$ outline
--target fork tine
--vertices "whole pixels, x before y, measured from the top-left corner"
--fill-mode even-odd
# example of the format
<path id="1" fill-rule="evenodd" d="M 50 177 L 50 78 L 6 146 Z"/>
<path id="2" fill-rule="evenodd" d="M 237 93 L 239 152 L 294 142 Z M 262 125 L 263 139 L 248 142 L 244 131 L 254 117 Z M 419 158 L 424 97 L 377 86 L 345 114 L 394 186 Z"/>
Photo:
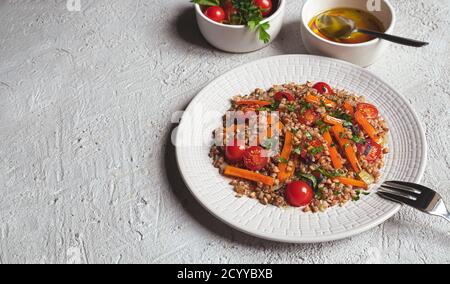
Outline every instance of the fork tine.
<path id="1" fill-rule="evenodd" d="M 387 191 L 382 189 L 377 192 L 381 197 L 384 197 L 392 201 L 398 202 L 404 204 L 415 207 L 416 203 L 416 200 L 408 198 L 407 196 L 397 192 Z"/>
<path id="2" fill-rule="evenodd" d="M 394 198 L 392 195 L 382 192 L 378 191 L 377 194 L 378 195 L 385 199 L 389 200 L 394 202 L 404 204 L 394 196 Z"/>
<path id="3" fill-rule="evenodd" d="M 418 197 L 410 194 L 409 192 L 405 192 L 400 190 L 392 189 L 383 185 L 379 188 L 379 192 L 380 191 L 388 193 L 406 198 L 414 201 L 418 199 Z"/>
<path id="4" fill-rule="evenodd" d="M 382 187 L 397 191 L 399 191 L 416 196 L 420 196 L 422 192 L 416 189 L 399 184 L 394 183 L 390 182 L 386 182 L 382 184 Z"/>
<path id="5" fill-rule="evenodd" d="M 422 194 L 425 191 L 429 191 L 430 189 L 420 185 L 406 182 L 394 181 L 387 181 L 383 184 L 386 185 L 407 191 L 413 192 L 418 194 Z"/>

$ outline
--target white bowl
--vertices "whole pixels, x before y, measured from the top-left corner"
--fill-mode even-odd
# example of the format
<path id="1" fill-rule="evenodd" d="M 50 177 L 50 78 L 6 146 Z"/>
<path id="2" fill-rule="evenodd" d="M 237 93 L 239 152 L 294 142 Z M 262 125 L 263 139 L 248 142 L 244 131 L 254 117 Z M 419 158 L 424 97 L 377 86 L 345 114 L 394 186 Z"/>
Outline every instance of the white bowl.
<path id="1" fill-rule="evenodd" d="M 322 55 L 347 61 L 363 67 L 371 65 L 378 59 L 390 43 L 384 40 L 376 39 L 367 42 L 356 44 L 349 44 L 337 43 L 323 38 L 314 33 L 309 27 L 309 23 L 314 17 L 322 12 L 335 8 L 355 8 L 361 10 L 368 11 L 368 4 L 380 1 L 380 9 L 377 11 L 369 11 L 378 18 L 383 24 L 386 29 L 386 33 L 392 33 L 394 29 L 396 19 L 394 9 L 388 0 L 378 0 L 374 1 L 366 0 L 307 0 L 304 5 L 302 11 L 302 17 L 301 32 L 303 41 L 306 48 L 312 54 Z"/>
<path id="2" fill-rule="evenodd" d="M 270 25 L 268 32 L 271 37 L 270 42 L 266 43 L 260 40 L 258 32 L 249 30 L 245 25 L 229 25 L 218 23 L 205 16 L 201 9 L 200 5 L 195 4 L 196 17 L 199 28 L 204 37 L 210 44 L 219 49 L 227 52 L 238 53 L 243 53 L 255 51 L 265 47 L 271 43 L 277 36 L 282 28 L 284 15 L 285 13 L 286 0 L 279 0 L 279 5 L 277 10 L 269 17 L 261 22 L 264 23 L 268 22 Z"/>

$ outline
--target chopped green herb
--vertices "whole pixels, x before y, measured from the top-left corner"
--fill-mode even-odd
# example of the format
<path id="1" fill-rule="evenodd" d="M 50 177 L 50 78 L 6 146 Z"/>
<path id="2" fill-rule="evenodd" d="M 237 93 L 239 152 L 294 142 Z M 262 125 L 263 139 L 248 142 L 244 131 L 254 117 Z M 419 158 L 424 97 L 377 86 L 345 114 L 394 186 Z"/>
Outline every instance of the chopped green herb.
<path id="1" fill-rule="evenodd" d="M 353 141 L 358 144 L 363 144 L 367 141 L 365 139 L 360 137 L 356 135 L 353 135 L 352 138 Z"/>
<path id="2" fill-rule="evenodd" d="M 331 143 L 331 147 L 335 147 L 337 145 L 334 143 L 335 142 Z"/>
<path id="3" fill-rule="evenodd" d="M 368 192 L 362 192 L 362 194 L 368 196 L 366 195 L 370 195 L 370 193 Z"/>
<path id="4" fill-rule="evenodd" d="M 318 170 L 320 173 L 328 178 L 335 178 L 340 176 L 344 176 L 343 175 L 342 171 L 338 170 L 331 171 L 331 172 L 326 170 L 322 168 L 319 168 Z"/>
<path id="5" fill-rule="evenodd" d="M 302 149 L 301 147 L 296 147 L 298 148 L 295 148 L 293 152 L 296 154 L 301 155 Z"/>
<path id="6" fill-rule="evenodd" d="M 322 120 L 318 120 L 317 122 L 316 120 L 316 125 L 320 127 L 325 125 L 325 122 Z"/>
<path id="7" fill-rule="evenodd" d="M 279 162 L 284 164 L 288 163 L 288 160 L 282 157 L 280 157 L 279 160 Z"/>
<path id="8" fill-rule="evenodd" d="M 309 154 L 316 155 L 324 151 L 324 147 L 322 146 L 318 146 L 320 147 L 316 147 L 312 148 L 309 152 L 311 153 Z"/>
<path id="9" fill-rule="evenodd" d="M 316 177 L 314 175 L 310 174 L 298 174 L 298 175 L 301 179 L 306 181 L 306 182 L 310 183 L 311 187 L 315 190 L 318 190 L 317 185 L 318 187 L 318 182 Z"/>
<path id="10" fill-rule="evenodd" d="M 313 141 L 313 136 L 308 132 L 306 132 L 305 135 L 307 139 L 311 141 L 312 139 Z"/>
<path id="11" fill-rule="evenodd" d="M 313 108 L 311 107 L 313 106 L 309 103 L 305 102 L 301 102 L 301 106 L 302 105 L 300 113 L 302 114 L 306 112 L 306 110 Z"/>
<path id="12" fill-rule="evenodd" d="M 280 103 L 276 101 L 274 101 L 270 106 L 270 110 L 274 111 L 278 110 Z"/>
<path id="13" fill-rule="evenodd" d="M 347 128 L 354 126 L 353 125 L 353 123 L 349 121 L 344 121 L 342 125 Z"/>
<path id="14" fill-rule="evenodd" d="M 351 122 L 352 118 L 350 115 L 338 109 L 331 111 L 331 116 L 341 119 L 346 121 Z"/>
<path id="15" fill-rule="evenodd" d="M 270 111 L 271 109 L 266 107 L 262 107 L 256 110 L 260 111 Z"/>
<path id="16" fill-rule="evenodd" d="M 324 126 L 320 128 L 320 133 L 323 134 L 326 132 L 329 132 L 331 128 L 332 127 L 328 125 L 324 125 Z"/>
<path id="17" fill-rule="evenodd" d="M 354 198 L 353 196 L 353 201 L 355 201 L 355 202 L 360 200 L 360 197 L 359 196 L 355 196 Z"/>
<path id="18" fill-rule="evenodd" d="M 286 109 L 287 107 L 288 111 L 293 112 L 295 112 L 296 108 L 297 107 L 293 104 L 287 104 Z"/>
<path id="19" fill-rule="evenodd" d="M 273 138 L 269 138 L 265 140 L 262 144 L 263 148 L 268 149 L 266 150 L 270 150 L 273 149 L 277 144 L 278 142 L 279 141 Z"/>

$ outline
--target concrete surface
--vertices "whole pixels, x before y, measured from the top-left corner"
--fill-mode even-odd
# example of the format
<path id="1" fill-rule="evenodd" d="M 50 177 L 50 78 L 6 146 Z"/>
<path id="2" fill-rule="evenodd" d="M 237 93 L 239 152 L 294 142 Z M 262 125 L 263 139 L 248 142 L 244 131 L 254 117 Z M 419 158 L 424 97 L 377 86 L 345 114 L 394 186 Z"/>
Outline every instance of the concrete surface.
<path id="1" fill-rule="evenodd" d="M 251 54 L 237 55 L 223 53 L 212 48 L 198 34 L 189 0 L 123 0 L 107 1 L 81 0 L 81 12 L 66 10 L 66 1 L 0 0 L 0 263 L 212 263 L 360 263 L 371 262 L 394 263 L 450 263 L 450 223 L 405 208 L 391 220 L 371 231 L 344 241 L 314 245 L 290 245 L 273 243 L 247 236 L 224 225 L 203 210 L 189 194 L 179 175 L 174 158 L 174 150 L 169 141 L 172 112 L 183 109 L 204 84 L 231 68 L 258 58 L 285 53 L 305 53 L 299 34 L 299 13 L 303 1 L 289 0 L 285 25 L 279 38 L 268 48 Z M 429 160 L 423 183 L 439 190 L 450 204 L 450 32 L 450 1 L 428 1 L 392 0 L 398 14 L 397 34 L 430 41 L 432 46 L 422 49 L 394 46 L 370 70 L 385 79 L 407 97 L 419 115 L 426 129 L 429 145 Z"/>

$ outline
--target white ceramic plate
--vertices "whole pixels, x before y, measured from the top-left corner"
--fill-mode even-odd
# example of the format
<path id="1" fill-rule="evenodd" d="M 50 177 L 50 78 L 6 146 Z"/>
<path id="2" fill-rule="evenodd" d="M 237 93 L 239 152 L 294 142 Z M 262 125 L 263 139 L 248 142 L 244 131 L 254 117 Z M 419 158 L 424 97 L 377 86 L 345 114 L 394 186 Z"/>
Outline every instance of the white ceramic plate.
<path id="1" fill-rule="evenodd" d="M 263 206 L 258 201 L 247 198 L 236 198 L 228 179 L 220 175 L 208 156 L 213 130 L 221 125 L 221 117 L 230 108 L 230 98 L 238 94 L 248 94 L 256 88 L 268 88 L 273 85 L 291 82 L 304 83 L 308 81 L 324 81 L 335 87 L 347 90 L 366 97 L 368 101 L 376 105 L 387 120 L 391 129 L 390 144 L 391 153 L 387 155 L 383 179 L 419 182 L 423 175 L 426 161 L 426 139 L 418 118 L 406 100 L 385 82 L 366 70 L 345 62 L 321 57 L 306 55 L 285 55 L 263 59 L 237 68 L 223 75 L 212 82 L 200 92 L 188 107 L 177 130 L 177 159 L 182 176 L 194 196 L 207 210 L 227 224 L 239 230 L 254 236 L 275 241 L 294 243 L 310 243 L 330 241 L 349 237 L 366 231 L 382 223 L 394 215 L 400 209 L 400 205 L 381 199 L 375 194 L 364 196 L 357 202 L 349 202 L 343 207 L 334 207 L 323 213 L 305 213 L 295 208 L 282 209 L 274 206 Z"/>

